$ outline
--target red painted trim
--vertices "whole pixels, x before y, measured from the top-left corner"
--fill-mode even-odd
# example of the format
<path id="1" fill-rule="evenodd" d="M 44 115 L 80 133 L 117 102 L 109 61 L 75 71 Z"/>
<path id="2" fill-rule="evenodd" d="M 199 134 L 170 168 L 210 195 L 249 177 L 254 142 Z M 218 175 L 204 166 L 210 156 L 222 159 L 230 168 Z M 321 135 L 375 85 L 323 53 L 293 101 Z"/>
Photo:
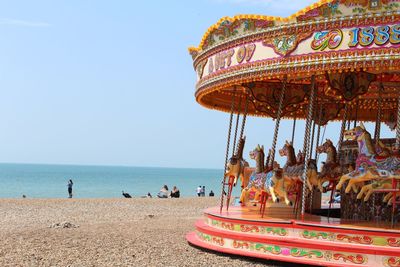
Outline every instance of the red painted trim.
<path id="1" fill-rule="evenodd" d="M 195 225 L 199 232 L 217 236 L 253 242 L 265 243 L 269 243 L 286 246 L 291 246 L 314 249 L 321 249 L 326 250 L 348 252 L 364 254 L 370 254 L 375 255 L 375 254 L 391 256 L 400 256 L 400 248 L 383 247 L 372 245 L 364 245 L 348 243 L 331 242 L 314 240 L 310 240 L 288 236 L 284 237 L 250 234 L 248 233 L 237 233 L 225 230 L 215 228 L 205 224 L 203 220 L 198 220 Z"/>
<path id="2" fill-rule="evenodd" d="M 345 264 L 324 262 L 305 258 L 302 260 L 293 257 L 289 257 L 273 255 L 260 254 L 258 253 L 232 249 L 228 248 L 218 247 L 199 240 L 195 232 L 191 232 L 186 235 L 187 241 L 193 245 L 207 249 L 219 252 L 243 256 L 259 258 L 269 260 L 274 260 L 279 261 L 313 265 L 318 266 L 324 266 L 347 267 L 357 267 L 361 265 L 349 264 Z"/>

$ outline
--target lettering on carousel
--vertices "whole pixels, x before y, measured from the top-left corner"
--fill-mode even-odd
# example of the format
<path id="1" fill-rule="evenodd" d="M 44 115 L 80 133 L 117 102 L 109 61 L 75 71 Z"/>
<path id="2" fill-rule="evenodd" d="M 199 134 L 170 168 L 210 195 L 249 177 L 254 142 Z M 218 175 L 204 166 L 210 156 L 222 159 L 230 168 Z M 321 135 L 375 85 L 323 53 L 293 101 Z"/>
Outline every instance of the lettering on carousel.
<path id="1" fill-rule="evenodd" d="M 221 52 L 215 55 L 214 60 L 211 56 L 208 60 L 208 67 L 209 73 L 223 69 L 231 66 L 233 57 L 234 55 L 238 64 L 245 62 L 243 61 L 249 62 L 252 58 L 254 54 L 256 48 L 256 44 L 249 44 L 240 47 L 235 50 L 236 49 L 230 49 L 226 51 Z"/>
<path id="2" fill-rule="evenodd" d="M 343 38 L 343 34 L 341 30 L 337 29 L 338 30 L 334 30 L 326 31 L 316 32 L 312 41 L 311 46 L 312 49 L 322 51 L 326 49 L 326 48 L 333 49 L 339 47 L 342 42 Z"/>
<path id="3" fill-rule="evenodd" d="M 357 28 L 350 30 L 349 35 L 350 33 L 350 38 L 349 47 L 355 47 L 359 45 L 364 46 L 368 46 L 374 43 L 379 46 L 387 44 L 389 42 L 392 44 L 400 44 L 400 24 L 390 26 L 382 26 L 374 28 L 374 27 Z"/>

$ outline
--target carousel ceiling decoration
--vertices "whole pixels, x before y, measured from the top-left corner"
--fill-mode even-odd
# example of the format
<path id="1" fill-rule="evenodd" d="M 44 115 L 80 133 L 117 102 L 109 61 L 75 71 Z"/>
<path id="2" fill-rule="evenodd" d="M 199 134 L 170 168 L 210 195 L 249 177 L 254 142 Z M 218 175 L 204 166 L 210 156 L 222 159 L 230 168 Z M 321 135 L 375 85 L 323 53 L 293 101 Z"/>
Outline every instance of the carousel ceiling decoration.
<path id="1" fill-rule="evenodd" d="M 321 124 L 342 118 L 345 105 L 349 105 L 350 117 L 372 121 L 376 120 L 376 111 L 381 98 L 382 121 L 393 125 L 395 115 L 389 111 L 397 108 L 397 100 L 400 94 L 399 84 L 400 80 L 400 4 L 398 0 L 322 0 L 286 18 L 258 15 L 240 15 L 233 17 L 225 17 L 207 30 L 198 47 L 189 48 L 197 78 L 195 97 L 200 104 L 209 108 L 229 112 L 234 91 L 237 96 L 236 105 L 244 99 L 250 98 L 252 103 L 249 107 L 248 114 L 256 116 L 276 117 L 278 95 L 283 85 L 283 81 L 287 81 L 287 88 L 283 104 L 282 116 L 288 118 L 305 118 L 311 85 L 310 76 L 316 76 L 317 102 L 324 105 L 324 113 Z M 378 93 L 383 86 L 383 91 Z"/>
<path id="2" fill-rule="evenodd" d="M 251 83 L 247 85 L 248 90 L 250 98 L 255 110 L 260 113 L 264 113 L 271 117 L 276 118 L 279 102 L 279 97 L 283 86 L 283 82 L 265 82 L 261 83 Z M 294 112 L 298 109 L 298 105 L 304 101 L 310 88 L 309 84 L 289 84 L 284 85 L 288 88 L 284 96 L 282 108 L 283 108 L 283 116 Z"/>
<path id="3" fill-rule="evenodd" d="M 330 84 L 329 90 L 326 91 L 326 95 L 330 95 L 330 94 L 334 95 L 340 94 L 340 98 L 341 97 L 347 101 L 351 101 L 357 97 L 357 96 L 365 94 L 367 92 L 371 82 L 375 80 L 375 75 L 369 73 L 363 72 L 351 72 L 347 73 L 339 73 L 327 74 L 327 77 Z"/>

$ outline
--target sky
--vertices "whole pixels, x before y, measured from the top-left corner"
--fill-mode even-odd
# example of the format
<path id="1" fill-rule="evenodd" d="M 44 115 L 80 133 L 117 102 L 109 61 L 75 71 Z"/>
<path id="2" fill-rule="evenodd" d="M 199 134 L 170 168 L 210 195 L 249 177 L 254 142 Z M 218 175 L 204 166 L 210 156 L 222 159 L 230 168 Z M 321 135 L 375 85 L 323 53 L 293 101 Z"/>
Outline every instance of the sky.
<path id="1" fill-rule="evenodd" d="M 199 168 L 223 168 L 224 162 L 229 114 L 208 110 L 197 104 L 194 97 L 195 74 L 187 47 L 198 45 L 205 31 L 222 17 L 240 14 L 257 14 L 287 16 L 312 3 L 312 0 L 251 0 L 141 1 L 119 0 L 112 1 L 92 0 L 15 0 L 0 2 L 0 91 L 0 162 L 19 163 L 149 166 Z M 247 137 L 245 155 L 259 143 L 267 148 L 271 146 L 274 123 L 271 119 L 249 117 L 245 133 Z M 290 138 L 292 121 L 282 121 L 278 143 L 278 149 Z M 295 142 L 296 149 L 301 149 L 304 133 L 304 123 L 298 123 Z M 334 123 L 327 126 L 325 137 L 337 140 L 339 125 Z M 381 136 L 395 136 L 385 128 Z M 369 124 L 369 130 L 373 131 L 373 126 Z M 284 160 L 277 155 L 279 162 Z"/>

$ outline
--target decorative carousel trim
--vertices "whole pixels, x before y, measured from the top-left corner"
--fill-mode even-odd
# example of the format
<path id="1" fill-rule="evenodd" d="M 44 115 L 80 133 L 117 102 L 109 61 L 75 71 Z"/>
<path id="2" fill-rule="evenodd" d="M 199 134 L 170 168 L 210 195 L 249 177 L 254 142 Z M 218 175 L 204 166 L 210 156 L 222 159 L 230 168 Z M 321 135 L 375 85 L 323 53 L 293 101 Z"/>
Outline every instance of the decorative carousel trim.
<path id="1" fill-rule="evenodd" d="M 310 11 L 310 10 L 318 8 L 323 5 L 328 3 L 337 2 L 337 0 L 319 0 L 318 2 L 314 3 L 287 17 L 272 16 L 258 15 L 253 14 L 247 15 L 237 15 L 233 17 L 225 17 L 221 18 L 218 22 L 208 28 L 206 32 L 203 36 L 198 48 L 192 47 L 189 48 L 189 52 L 201 51 L 203 47 L 209 35 L 210 35 L 221 27 L 227 21 L 233 24 L 234 23 L 243 19 L 263 20 L 268 21 L 278 22 L 282 22 L 286 23 L 293 20 L 298 17 Z"/>
<path id="2" fill-rule="evenodd" d="M 213 227 L 221 229 L 235 232 L 248 233 L 255 233 L 264 235 L 279 236 L 288 236 L 289 232 L 289 229 L 281 227 L 277 227 L 257 225 L 250 224 L 244 223 L 240 223 L 226 222 L 219 220 L 208 218 L 206 221 L 207 224 Z"/>
<path id="3" fill-rule="evenodd" d="M 375 71 L 383 68 L 391 70 L 400 66 L 400 62 L 397 61 L 400 59 L 400 48 L 379 48 L 366 51 L 361 50 L 339 51 L 341 52 L 330 53 L 330 57 L 326 57 L 326 53 L 319 53 L 308 55 L 295 56 L 288 58 L 284 58 L 259 61 L 236 66 L 216 72 L 207 76 L 198 82 L 196 86 L 196 97 L 212 88 L 212 90 L 217 90 L 228 87 L 234 84 L 239 84 L 257 81 L 263 81 L 273 79 L 280 79 L 285 75 L 292 77 L 310 76 L 313 74 L 322 74 L 326 72 L 337 72 L 361 70 L 368 71 Z"/>
<path id="4" fill-rule="evenodd" d="M 197 231 L 197 236 L 201 241 L 218 247 L 245 251 L 258 253 L 273 256 L 282 256 L 286 258 L 297 259 L 305 258 L 310 263 L 314 261 L 323 262 L 330 264 L 350 263 L 360 265 L 364 265 L 368 263 L 369 255 L 365 254 L 353 253 L 337 252 L 324 249 L 312 249 L 299 247 L 288 245 L 282 245 L 270 244 L 262 242 L 255 242 L 217 236 Z M 387 257 L 386 262 L 393 262 L 393 257 Z"/>
<path id="5" fill-rule="evenodd" d="M 383 266 L 390 267 L 400 267 L 400 257 L 385 257 L 383 260 Z"/>
<path id="6" fill-rule="evenodd" d="M 363 13 L 346 16 L 327 18 L 323 18 L 315 20 L 304 21 L 293 23 L 288 23 L 246 31 L 241 34 L 230 35 L 223 40 L 207 47 L 204 47 L 204 44 L 199 46 L 198 48 L 192 47 L 188 49 L 194 61 L 193 63 L 195 67 L 198 61 L 208 57 L 211 55 L 247 42 L 261 41 L 265 39 L 286 35 L 305 33 L 312 33 L 321 29 L 326 30 L 340 29 L 364 26 L 375 26 L 382 25 L 386 23 L 392 23 L 399 20 L 400 11 L 386 11 L 379 13 L 379 16 L 371 16 Z M 231 23 L 235 22 L 236 24 L 241 21 L 255 19 L 267 22 L 273 21 L 270 16 L 252 15 L 239 15 L 232 18 L 228 17 L 221 18 L 219 24 L 228 21 Z M 206 33 L 207 38 L 212 36 Z"/>

